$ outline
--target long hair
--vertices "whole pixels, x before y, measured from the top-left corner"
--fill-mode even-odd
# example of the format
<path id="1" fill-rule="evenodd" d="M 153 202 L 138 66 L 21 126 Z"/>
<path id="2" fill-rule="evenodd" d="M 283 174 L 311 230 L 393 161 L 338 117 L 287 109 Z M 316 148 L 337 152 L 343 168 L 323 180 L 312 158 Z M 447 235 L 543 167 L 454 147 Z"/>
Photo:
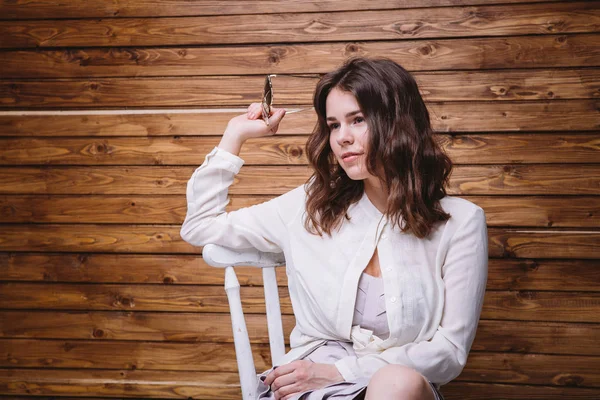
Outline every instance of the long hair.
<path id="1" fill-rule="evenodd" d="M 306 144 L 306 151 L 313 173 L 307 184 L 307 198 L 305 227 L 309 232 L 322 236 L 323 232 L 329 235 L 342 224 L 344 218 L 348 219 L 347 211 L 350 205 L 358 201 L 364 193 L 364 181 L 350 179 L 336 160 L 329 143 L 330 132 L 326 120 L 326 100 L 330 92 L 335 88 L 354 95 L 366 120 L 368 132 L 368 144 L 366 164 L 369 173 L 378 177 L 388 193 L 386 214 L 393 225 L 420 238 L 427 237 L 436 223 L 451 218 L 440 206 L 440 201 L 446 194 L 445 187 L 452 169 L 452 162 L 435 140 L 428 112 L 414 79 L 403 67 L 388 59 L 370 59 L 361 57 L 350 59 L 338 69 L 323 76 L 316 87 L 313 100 L 318 119 L 315 127 Z"/>

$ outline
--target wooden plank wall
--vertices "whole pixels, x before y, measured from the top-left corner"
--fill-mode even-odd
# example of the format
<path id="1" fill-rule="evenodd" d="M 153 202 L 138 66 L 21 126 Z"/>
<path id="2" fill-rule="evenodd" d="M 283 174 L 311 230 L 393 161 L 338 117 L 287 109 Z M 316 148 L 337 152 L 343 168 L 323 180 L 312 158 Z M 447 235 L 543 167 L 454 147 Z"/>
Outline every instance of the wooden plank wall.
<path id="1" fill-rule="evenodd" d="M 249 142 L 241 155 L 247 161 L 232 189 L 232 209 L 261 202 L 301 184 L 308 176 L 303 144 L 315 121 L 309 102 L 318 77 L 352 55 L 387 56 L 406 66 L 417 77 L 442 143 L 456 163 L 449 190 L 482 206 L 488 215 L 490 248 L 489 281 L 480 327 L 463 375 L 442 389 L 448 399 L 591 399 L 600 397 L 600 66 L 600 1 L 486 0 L 321 0 L 283 1 L 139 0 L 119 1 L 85 0 L 1 0 L 0 15 L 0 395 L 18 399 L 55 397 L 239 399 L 240 395 L 221 270 L 212 270 L 203 263 L 200 250 L 182 241 L 178 231 L 185 214 L 185 183 L 213 146 L 235 110 L 259 99 L 264 74 L 274 73 L 275 105 L 305 110 L 287 116 L 278 136 Z M 244 300 L 258 369 L 266 369 L 269 359 L 260 276 L 250 269 L 240 269 Z M 285 329 L 289 333 L 294 322 L 285 286 L 281 290 Z"/>

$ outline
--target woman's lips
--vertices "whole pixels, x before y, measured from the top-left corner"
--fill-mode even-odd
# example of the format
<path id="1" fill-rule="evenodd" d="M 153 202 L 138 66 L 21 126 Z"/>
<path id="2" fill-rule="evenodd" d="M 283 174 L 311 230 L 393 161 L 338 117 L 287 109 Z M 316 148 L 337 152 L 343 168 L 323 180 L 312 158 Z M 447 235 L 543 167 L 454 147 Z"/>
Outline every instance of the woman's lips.
<path id="1" fill-rule="evenodd" d="M 362 154 L 358 153 L 350 153 L 352 154 L 345 155 L 342 157 L 342 161 L 346 162 L 344 163 L 349 163 L 354 161 L 358 159 L 358 157 Z"/>

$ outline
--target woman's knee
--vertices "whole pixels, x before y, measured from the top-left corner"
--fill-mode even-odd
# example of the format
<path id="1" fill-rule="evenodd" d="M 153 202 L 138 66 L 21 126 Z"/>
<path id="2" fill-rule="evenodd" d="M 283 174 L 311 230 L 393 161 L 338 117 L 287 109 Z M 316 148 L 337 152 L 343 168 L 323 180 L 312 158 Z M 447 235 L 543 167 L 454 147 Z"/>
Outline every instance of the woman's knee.
<path id="1" fill-rule="evenodd" d="M 433 393 L 427 380 L 424 376 L 411 368 L 399 365 L 390 365 L 381 368 L 375 373 L 371 379 L 367 387 L 366 400 L 388 399 L 403 400 L 434 400 Z"/>

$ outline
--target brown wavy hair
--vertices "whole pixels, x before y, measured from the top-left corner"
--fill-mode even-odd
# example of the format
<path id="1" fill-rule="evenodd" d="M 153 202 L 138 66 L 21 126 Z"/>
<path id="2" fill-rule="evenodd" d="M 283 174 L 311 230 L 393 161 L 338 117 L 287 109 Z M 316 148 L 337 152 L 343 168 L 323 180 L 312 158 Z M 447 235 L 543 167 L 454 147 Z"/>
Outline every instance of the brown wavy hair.
<path id="1" fill-rule="evenodd" d="M 446 194 L 445 187 L 452 169 L 452 162 L 435 140 L 428 112 L 415 80 L 404 68 L 392 61 L 384 58 L 372 59 L 362 57 L 349 59 L 340 68 L 323 76 L 316 87 L 313 100 L 318 119 L 315 127 L 306 144 L 306 151 L 313 173 L 307 183 L 307 198 L 305 227 L 309 232 L 322 236 L 324 232 L 331 236 L 332 229 L 338 228 L 347 216 L 348 207 L 362 197 L 364 190 L 364 181 L 350 179 L 337 162 L 329 144 L 330 131 L 326 121 L 326 100 L 330 91 L 336 88 L 354 95 L 366 120 L 369 136 L 366 165 L 369 173 L 378 177 L 389 194 L 386 214 L 393 225 L 420 238 L 428 237 L 435 223 L 448 220 L 451 216 L 442 209 L 440 201 Z"/>

